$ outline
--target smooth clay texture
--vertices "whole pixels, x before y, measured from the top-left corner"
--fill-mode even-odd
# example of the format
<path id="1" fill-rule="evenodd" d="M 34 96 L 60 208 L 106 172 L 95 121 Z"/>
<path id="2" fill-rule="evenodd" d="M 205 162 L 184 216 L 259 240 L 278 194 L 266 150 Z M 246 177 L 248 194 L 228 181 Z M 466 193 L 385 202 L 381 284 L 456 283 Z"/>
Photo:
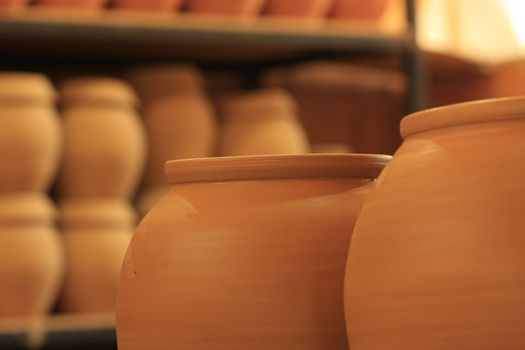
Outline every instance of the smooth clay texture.
<path id="1" fill-rule="evenodd" d="M 378 180 L 376 189 L 369 197 L 356 225 L 350 250 L 345 286 L 345 300 L 351 350 L 520 350 L 525 349 L 525 217 L 523 213 L 525 203 L 525 98 L 509 98 L 456 105 L 422 112 L 404 119 L 401 126 L 405 141 Z"/>
<path id="2" fill-rule="evenodd" d="M 170 191 L 143 220 L 134 236 L 124 262 L 117 304 L 118 343 L 121 350 L 208 349 L 222 350 L 247 349 L 348 349 L 343 312 L 343 278 L 348 246 L 357 214 L 377 175 L 389 158 L 385 156 L 308 155 L 299 156 L 228 157 L 169 162 L 166 170 L 173 184 Z"/>

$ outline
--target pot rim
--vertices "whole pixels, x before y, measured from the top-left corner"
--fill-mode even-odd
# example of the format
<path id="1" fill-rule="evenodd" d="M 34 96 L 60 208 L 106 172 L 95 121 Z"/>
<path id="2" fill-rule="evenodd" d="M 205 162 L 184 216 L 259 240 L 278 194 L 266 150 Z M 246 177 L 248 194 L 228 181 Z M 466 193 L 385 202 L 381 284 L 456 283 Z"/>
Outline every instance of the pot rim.
<path id="1" fill-rule="evenodd" d="M 429 109 L 410 114 L 402 119 L 400 128 L 402 137 L 405 139 L 414 134 L 430 130 L 457 126 L 476 123 L 483 123 L 525 118 L 525 96 L 514 96 L 512 97 L 496 98 L 479 100 L 448 105 Z"/>
<path id="2" fill-rule="evenodd" d="M 335 153 L 331 154 L 299 154 L 236 156 L 173 160 L 166 162 L 165 169 L 168 178 L 171 184 L 194 182 L 213 182 L 259 180 L 294 178 L 345 177 L 373 180 L 379 175 L 384 167 L 392 157 L 388 155 L 370 154 L 354 154 Z"/>

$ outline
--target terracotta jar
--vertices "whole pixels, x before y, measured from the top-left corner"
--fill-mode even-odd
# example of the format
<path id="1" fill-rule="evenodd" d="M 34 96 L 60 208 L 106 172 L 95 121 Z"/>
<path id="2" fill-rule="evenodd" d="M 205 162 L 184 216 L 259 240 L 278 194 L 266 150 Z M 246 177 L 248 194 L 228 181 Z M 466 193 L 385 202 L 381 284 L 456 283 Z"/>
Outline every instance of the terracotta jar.
<path id="1" fill-rule="evenodd" d="M 257 15 L 262 9 L 265 0 L 187 0 L 187 7 L 189 12 L 203 14 L 228 15 L 232 15 L 246 17 L 251 17 Z"/>
<path id="2" fill-rule="evenodd" d="M 472 102 L 428 110 L 406 117 L 401 124 L 404 142 L 378 180 L 376 190 L 369 196 L 356 225 L 350 250 L 345 286 L 345 299 L 350 345 L 353 350 L 405 350 L 410 349 L 439 350 L 454 350 L 525 349 L 525 240 L 523 236 L 525 197 L 525 97 L 516 97 Z"/>
<path id="3" fill-rule="evenodd" d="M 270 89 L 242 95 L 232 98 L 223 105 L 223 113 L 225 120 L 220 142 L 220 154 L 226 156 L 237 155 L 276 154 L 286 154 L 305 153 L 309 151 L 308 141 L 304 130 L 296 118 L 296 104 L 286 91 L 277 89 Z"/>
<path id="4" fill-rule="evenodd" d="M 108 312 L 114 309 L 118 279 L 124 255 L 128 245 L 134 227 L 135 217 L 129 203 L 123 200 L 115 199 L 69 199 L 61 202 L 60 209 L 60 220 L 64 245 L 67 261 L 65 280 L 60 302 L 60 306 L 63 311 L 79 313 L 84 312 Z"/>
<path id="5" fill-rule="evenodd" d="M 379 21 L 388 5 L 391 0 L 368 0 L 364 1 L 360 0 L 335 0 L 333 8 L 332 17 L 340 19 L 345 19 L 369 22 L 375 22 Z"/>
<path id="6" fill-rule="evenodd" d="M 166 170 L 172 184 L 171 190 L 147 215 L 134 235 L 123 266 L 117 304 L 117 321 L 119 350 L 184 348 L 189 349 L 347 349 L 343 309 L 343 278 L 348 245 L 357 214 L 374 180 L 390 157 L 366 155 L 286 155 L 273 156 L 229 157 L 172 161 L 167 163 Z"/>
<path id="7" fill-rule="evenodd" d="M 27 6 L 28 0 L 0 0 L 0 13 L 5 12 L 19 11 L 25 9 Z"/>
<path id="8" fill-rule="evenodd" d="M 93 11 L 97 11 L 102 10 L 105 6 L 109 0 L 36 0 L 36 5 L 52 9 L 72 10 Z"/>
<path id="9" fill-rule="evenodd" d="M 176 94 L 200 94 L 204 93 L 204 78 L 196 66 L 180 64 L 174 65 L 167 64 L 165 65 L 153 65 L 134 68 L 126 73 L 126 78 L 133 86 L 139 95 L 142 102 L 146 106 L 159 99 Z"/>
<path id="10" fill-rule="evenodd" d="M 145 184 L 157 186 L 168 184 L 164 171 L 165 162 L 172 159 L 197 158 L 213 156 L 216 145 L 217 128 L 213 111 L 208 99 L 200 94 L 175 94 L 171 96 L 160 99 L 146 107 L 144 111 L 144 121 L 149 144 L 149 152 L 148 163 L 145 176 Z"/>
<path id="11" fill-rule="evenodd" d="M 63 83 L 61 92 L 64 104 L 63 118 L 65 138 L 65 151 L 59 176 L 58 189 L 61 196 L 70 197 L 120 197 L 127 198 L 133 194 L 141 176 L 145 160 L 146 142 L 142 125 L 134 109 L 133 103 L 137 100 L 130 88 L 122 82 L 105 78 L 83 78 Z"/>
<path id="12" fill-rule="evenodd" d="M 145 12 L 173 12 L 179 9 L 182 4 L 183 0 L 113 0 L 113 6 L 118 9 L 134 11 Z"/>
<path id="13" fill-rule="evenodd" d="M 326 16 L 330 10 L 334 0 L 304 0 L 300 1 L 294 0 L 267 0 L 266 10 L 265 13 L 270 16 L 285 17 L 314 18 L 322 18 Z"/>
<path id="14" fill-rule="evenodd" d="M 45 315 L 51 308 L 56 298 L 61 281 L 63 265 L 62 249 L 59 238 L 53 226 L 55 212 L 51 203 L 43 194 L 35 193 L 17 193 L 7 194 L 0 194 L 0 317 L 21 317 Z"/>
<path id="15" fill-rule="evenodd" d="M 2 168 L 0 172 L 0 192 L 25 191 L 43 191 L 47 190 L 56 173 L 62 148 L 62 134 L 60 124 L 54 108 L 55 92 L 48 79 L 44 75 L 29 73 L 0 73 L 0 157 L 2 161 Z"/>

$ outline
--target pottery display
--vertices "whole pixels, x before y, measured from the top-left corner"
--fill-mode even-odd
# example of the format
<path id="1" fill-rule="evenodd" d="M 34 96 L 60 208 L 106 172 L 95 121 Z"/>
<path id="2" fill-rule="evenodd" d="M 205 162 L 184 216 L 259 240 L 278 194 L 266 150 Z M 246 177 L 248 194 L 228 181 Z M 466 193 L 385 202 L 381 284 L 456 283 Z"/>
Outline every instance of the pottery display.
<path id="1" fill-rule="evenodd" d="M 332 17 L 339 19 L 344 19 L 368 22 L 375 22 L 379 21 L 391 0 L 369 0 L 365 1 L 357 0 L 335 0 L 332 13 Z"/>
<path id="2" fill-rule="evenodd" d="M 96 11 L 100 10 L 104 8 L 108 1 L 109 0 L 36 0 L 36 5 L 51 9 L 75 10 L 90 11 Z"/>
<path id="3" fill-rule="evenodd" d="M 64 247 L 67 263 L 63 288 L 60 300 L 60 307 L 62 311 L 79 313 L 88 312 L 109 312 L 114 310 L 118 280 L 124 255 L 134 227 L 135 217 L 129 203 L 123 200 L 115 199 L 66 199 L 60 203 L 60 221 Z"/>
<path id="4" fill-rule="evenodd" d="M 206 97 L 200 94 L 185 94 L 179 95 L 175 94 L 157 101 L 144 108 L 144 122 L 149 144 L 149 153 L 144 182 L 148 185 L 160 186 L 168 183 L 164 171 L 164 165 L 166 161 L 176 159 L 209 157 L 215 152 L 217 128 L 212 107 Z"/>
<path id="5" fill-rule="evenodd" d="M 186 64 L 168 64 L 164 65 L 156 65 L 137 67 L 131 70 L 126 73 L 126 78 L 136 90 L 139 95 L 142 102 L 146 106 L 153 101 L 176 94 L 200 94 L 204 93 L 204 78 L 198 68 L 192 65 Z"/>
<path id="6" fill-rule="evenodd" d="M 111 94 L 103 94 L 103 99 L 91 98 L 88 93 L 85 100 L 78 96 L 70 101 L 67 88 L 71 83 L 65 83 L 61 93 L 65 99 L 63 118 L 65 141 L 64 155 L 58 179 L 58 193 L 64 197 L 117 197 L 128 198 L 134 193 L 139 180 L 142 174 L 146 152 L 146 142 L 143 127 L 132 105 L 123 103 L 124 99 L 120 96 L 112 101 L 107 99 Z M 93 82 L 92 87 L 97 85 Z M 100 92 L 105 91 L 101 88 Z"/>
<path id="7" fill-rule="evenodd" d="M 225 120 L 220 142 L 220 152 L 222 156 L 269 154 L 286 154 L 307 153 L 309 149 L 308 141 L 304 130 L 296 118 L 296 103 L 286 91 L 277 89 L 268 89 L 240 95 L 232 98 L 223 104 L 223 115 Z"/>
<path id="8" fill-rule="evenodd" d="M 123 267 L 117 302 L 117 329 L 119 350 L 184 348 L 188 349 L 347 349 L 343 309 L 343 280 L 347 250 L 356 216 L 376 177 L 390 157 L 369 155 L 285 155 L 268 156 L 226 157 L 171 161 L 166 164 L 166 172 L 172 184 L 170 191 L 144 218 L 130 243 Z"/>
<path id="9" fill-rule="evenodd" d="M 471 102 L 422 111 L 407 117 L 400 123 L 404 142 L 377 181 L 377 186 L 364 205 L 356 225 L 350 249 L 345 285 L 345 300 L 350 346 L 353 350 L 405 350 L 410 349 L 433 350 L 464 350 L 525 349 L 525 240 L 524 235 L 525 181 L 525 96 Z"/>
<path id="10" fill-rule="evenodd" d="M 304 0 L 300 1 L 294 0 L 266 0 L 267 2 L 265 14 L 269 16 L 286 17 L 311 18 L 322 18 L 326 16 L 330 10 L 334 0 Z"/>
<path id="11" fill-rule="evenodd" d="M 264 4 L 265 0 L 187 0 L 187 8 L 190 13 L 195 13 L 211 15 L 232 15 L 246 17 L 256 16 L 261 10 Z"/>
<path id="12" fill-rule="evenodd" d="M 129 11 L 152 12 L 172 12 L 177 10 L 182 4 L 184 0 L 113 0 L 112 4 L 116 9 L 120 9 Z"/>
<path id="13" fill-rule="evenodd" d="M 18 317 L 41 316 L 50 311 L 56 298 L 61 281 L 63 266 L 62 249 L 58 235 L 53 226 L 55 215 L 54 208 L 45 195 L 38 193 L 15 193 L 11 194 L 1 193 L 0 198 L 0 317 Z"/>
<path id="14" fill-rule="evenodd" d="M 27 6 L 28 0 L 0 0 L 0 13 L 3 12 L 19 11 L 25 9 Z"/>
<path id="15" fill-rule="evenodd" d="M 54 108 L 55 93 L 48 79 L 44 75 L 29 73 L 0 73 L 0 157 L 2 161 L 0 168 L 0 192 L 29 191 L 43 191 L 47 190 L 56 173 L 62 149 L 62 134 L 60 124 Z"/>

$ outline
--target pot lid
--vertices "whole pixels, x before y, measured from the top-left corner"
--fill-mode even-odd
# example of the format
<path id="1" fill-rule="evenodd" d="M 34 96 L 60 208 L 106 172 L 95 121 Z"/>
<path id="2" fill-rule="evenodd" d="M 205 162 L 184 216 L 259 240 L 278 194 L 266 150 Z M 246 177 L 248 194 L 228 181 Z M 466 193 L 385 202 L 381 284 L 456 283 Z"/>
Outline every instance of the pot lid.
<path id="1" fill-rule="evenodd" d="M 62 102 L 66 104 L 73 103 L 104 104 L 116 104 L 132 106 L 138 105 L 139 101 L 135 92 L 131 86 L 125 81 L 110 77 L 78 77 L 65 80 L 60 84 L 59 91 Z"/>
<path id="2" fill-rule="evenodd" d="M 165 167 L 167 175 L 171 183 L 254 180 L 265 179 L 332 177 L 368 179 L 375 179 L 392 157 L 387 155 L 357 154 L 305 154 L 303 155 L 271 155 L 222 157 L 189 159 L 168 161 Z"/>
<path id="3" fill-rule="evenodd" d="M 2 72 L 0 75 L 0 100 L 7 100 L 37 102 L 54 102 L 56 99 L 56 92 L 50 80 L 45 75 L 37 73 L 19 72 Z"/>

